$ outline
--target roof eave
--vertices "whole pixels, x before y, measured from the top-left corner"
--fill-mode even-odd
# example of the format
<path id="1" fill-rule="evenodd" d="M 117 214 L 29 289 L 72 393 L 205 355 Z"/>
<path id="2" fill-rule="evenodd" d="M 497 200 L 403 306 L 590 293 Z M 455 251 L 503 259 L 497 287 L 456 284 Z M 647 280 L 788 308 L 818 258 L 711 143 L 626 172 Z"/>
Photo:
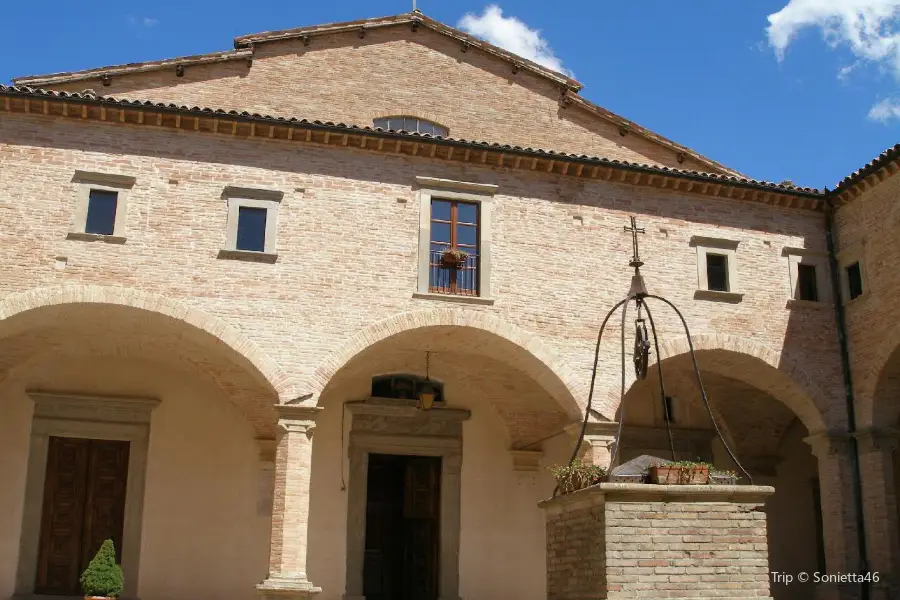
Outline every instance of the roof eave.
<path id="1" fill-rule="evenodd" d="M 106 76 L 110 77 L 163 70 L 180 66 L 193 66 L 252 58 L 252 49 L 235 49 L 219 52 L 179 57 L 154 61 L 107 66 L 79 71 L 20 77 L 12 79 L 14 85 L 22 85 L 33 87 L 96 79 Z"/>
<path id="2" fill-rule="evenodd" d="M 722 175 L 686 171 L 665 167 L 492 143 L 434 137 L 326 122 L 292 119 L 225 110 L 128 100 L 82 94 L 0 86 L 0 111 L 70 119 L 80 122 L 88 120 L 227 135 L 237 135 L 239 125 L 243 127 L 241 135 L 270 140 L 317 143 L 340 148 L 355 147 L 404 155 L 573 177 L 652 187 L 673 192 L 686 192 L 733 200 L 749 201 L 783 207 L 821 211 L 825 209 L 825 197 L 819 190 L 791 187 Z"/>

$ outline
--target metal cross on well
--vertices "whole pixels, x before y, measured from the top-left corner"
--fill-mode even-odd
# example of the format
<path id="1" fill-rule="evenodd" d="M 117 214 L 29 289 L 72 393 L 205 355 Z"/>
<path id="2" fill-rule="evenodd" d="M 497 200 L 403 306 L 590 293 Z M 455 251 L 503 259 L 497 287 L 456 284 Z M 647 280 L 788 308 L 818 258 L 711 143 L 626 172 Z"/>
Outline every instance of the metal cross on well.
<path id="1" fill-rule="evenodd" d="M 632 216 L 630 219 L 630 227 L 625 225 L 624 231 L 632 233 L 633 243 L 633 257 L 629 265 L 636 268 L 642 267 L 644 263 L 641 260 L 639 254 L 639 243 L 637 234 L 645 234 L 645 229 L 637 227 L 636 221 L 636 217 Z"/>

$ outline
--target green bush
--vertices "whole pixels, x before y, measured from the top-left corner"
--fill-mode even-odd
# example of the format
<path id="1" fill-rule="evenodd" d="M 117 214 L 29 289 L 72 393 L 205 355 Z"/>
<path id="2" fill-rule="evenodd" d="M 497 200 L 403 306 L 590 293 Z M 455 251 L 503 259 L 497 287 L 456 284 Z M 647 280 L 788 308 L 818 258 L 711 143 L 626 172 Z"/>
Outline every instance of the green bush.
<path id="1" fill-rule="evenodd" d="M 112 539 L 107 539 L 102 545 L 81 576 L 80 581 L 83 590 L 86 596 L 116 597 L 121 594 L 124 584 L 124 577 L 121 567 L 116 564 L 114 545 Z"/>

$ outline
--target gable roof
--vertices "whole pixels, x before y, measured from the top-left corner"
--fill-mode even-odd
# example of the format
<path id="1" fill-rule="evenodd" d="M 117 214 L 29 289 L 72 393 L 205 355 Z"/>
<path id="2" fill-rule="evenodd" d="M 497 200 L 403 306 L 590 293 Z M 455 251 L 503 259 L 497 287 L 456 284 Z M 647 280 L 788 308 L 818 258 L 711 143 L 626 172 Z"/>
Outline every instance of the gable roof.
<path id="1" fill-rule="evenodd" d="M 458 41 L 464 49 L 473 48 L 509 63 L 513 71 L 523 70 L 559 86 L 561 104 L 574 106 L 619 127 L 622 134 L 631 133 L 674 152 L 680 159 L 690 157 L 710 171 L 718 171 L 735 177 L 746 178 L 744 174 L 590 102 L 578 94 L 584 85 L 567 75 L 554 71 L 424 15 L 420 10 L 395 15 L 251 34 L 234 38 L 234 50 L 154 61 L 124 64 L 78 71 L 19 77 L 13 79 L 13 84 L 41 88 L 81 81 L 109 78 L 118 75 L 133 74 L 217 62 L 240 60 L 252 61 L 255 45 L 285 40 L 302 39 L 307 44 L 313 37 L 352 32 L 364 36 L 366 31 L 389 27 L 406 26 L 414 30 L 421 27 Z"/>

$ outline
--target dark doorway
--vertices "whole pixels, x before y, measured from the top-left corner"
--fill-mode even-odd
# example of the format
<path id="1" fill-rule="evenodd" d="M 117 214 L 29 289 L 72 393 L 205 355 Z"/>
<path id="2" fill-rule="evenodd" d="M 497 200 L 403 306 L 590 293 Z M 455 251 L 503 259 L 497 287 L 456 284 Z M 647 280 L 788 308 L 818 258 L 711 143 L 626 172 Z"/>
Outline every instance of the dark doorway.
<path id="1" fill-rule="evenodd" d="M 42 594 L 76 596 L 81 595 L 79 577 L 104 541 L 111 538 L 116 546 L 117 562 L 121 562 L 122 540 L 130 442 L 73 438 L 49 437 L 35 593 Z"/>
<path id="2" fill-rule="evenodd" d="M 439 560 L 439 510 L 441 457 L 429 457 L 370 454 L 368 466 L 365 553 L 363 573 L 364 594 L 367 600 L 436 600 L 438 596 Z"/>

